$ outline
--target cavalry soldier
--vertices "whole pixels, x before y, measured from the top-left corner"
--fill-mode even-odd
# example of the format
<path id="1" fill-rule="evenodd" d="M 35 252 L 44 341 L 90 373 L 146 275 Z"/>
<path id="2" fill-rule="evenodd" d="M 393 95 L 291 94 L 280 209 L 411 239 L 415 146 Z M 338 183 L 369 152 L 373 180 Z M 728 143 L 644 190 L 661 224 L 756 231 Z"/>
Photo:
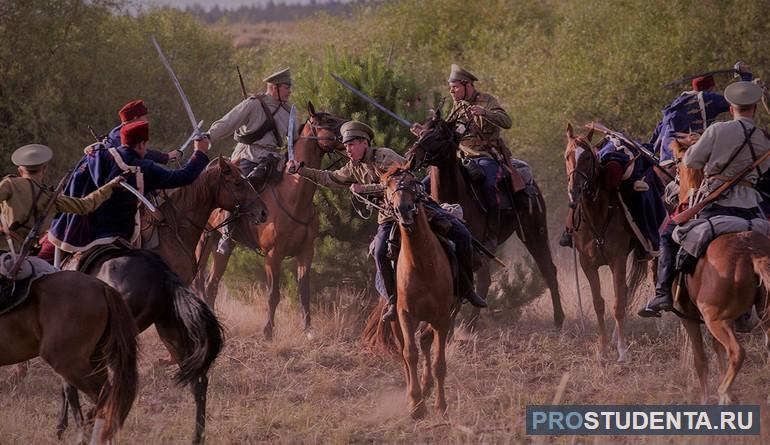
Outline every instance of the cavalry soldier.
<path id="1" fill-rule="evenodd" d="M 739 81 L 729 85 L 725 90 L 725 98 L 730 104 L 729 110 L 733 116 L 733 121 L 715 123 L 706 129 L 701 137 L 691 134 L 692 140 L 698 140 L 685 153 L 683 161 L 688 168 L 702 169 L 705 177 L 701 191 L 705 197 L 724 183 L 730 180 L 770 149 L 770 139 L 766 133 L 756 127 L 754 120 L 756 105 L 763 93 L 761 88 L 752 82 Z M 707 218 L 718 215 L 727 215 L 750 219 L 760 217 L 759 205 L 761 197 L 755 186 L 759 177 L 770 168 L 770 159 L 747 174 L 733 187 L 725 192 L 701 211 L 698 218 Z M 664 230 L 661 237 L 661 246 L 655 296 L 639 314 L 643 316 L 657 316 L 661 310 L 671 310 L 673 305 L 671 289 L 676 276 L 675 263 L 677 247 L 672 238 L 672 233 L 675 225 L 671 222 Z"/>
<path id="2" fill-rule="evenodd" d="M 501 107 L 497 99 L 491 95 L 477 91 L 474 85 L 478 78 L 456 64 L 452 64 L 448 81 L 450 94 L 453 100 L 453 106 L 447 118 L 447 122 L 453 125 L 459 137 L 459 145 L 460 155 L 476 163 L 483 169 L 485 176 L 483 187 L 484 203 L 487 209 L 487 226 L 485 232 L 485 246 L 492 252 L 497 248 L 497 235 L 500 223 L 499 204 L 497 194 L 497 184 L 502 174 L 500 165 L 509 161 L 505 158 L 510 156 L 500 136 L 500 130 L 512 128 L 512 120 L 505 110 Z M 415 124 L 411 130 L 417 137 L 423 132 L 423 125 Z"/>
<path id="3" fill-rule="evenodd" d="M 124 124 L 120 131 L 122 144 L 119 148 L 98 146 L 81 160 L 71 178 L 65 193 L 71 196 L 83 196 L 96 186 L 103 184 L 121 175 L 130 175 L 125 182 L 144 194 L 160 189 L 176 188 L 191 184 L 206 167 L 209 161 L 207 154 L 209 143 L 207 139 L 203 138 L 194 142 L 195 151 L 184 166 L 175 170 L 168 170 L 145 158 L 149 137 L 149 124 L 143 120 Z M 138 236 L 138 198 L 126 190 L 118 190 L 95 212 L 87 217 L 65 213 L 55 220 L 48 237 L 55 246 L 69 252 L 84 251 L 95 245 L 111 243 L 119 238 L 134 241 Z"/>
<path id="4" fill-rule="evenodd" d="M 82 198 L 75 198 L 61 195 L 53 196 L 53 189 L 45 185 L 43 181 L 49 161 L 53 158 L 53 151 L 48 146 L 37 144 L 28 144 L 14 151 L 10 160 L 18 167 L 19 176 L 6 176 L 0 183 L 0 206 L 2 222 L 3 237 L 10 237 L 10 243 L 7 238 L 0 243 L 0 250 L 14 245 L 19 248 L 37 220 L 42 217 L 42 223 L 38 229 L 39 233 L 46 233 L 56 213 L 63 212 L 85 215 L 92 212 L 110 197 L 114 188 L 118 186 L 122 178 L 117 178 Z M 51 199 L 56 199 L 48 215 L 42 216 Z M 39 255 L 46 260 L 53 260 L 52 251 L 50 257 Z"/>
<path id="5" fill-rule="evenodd" d="M 277 165 L 281 156 L 278 148 L 284 145 L 288 130 L 291 105 L 288 101 L 292 91 L 291 71 L 287 68 L 262 79 L 266 84 L 266 93 L 250 96 L 237 105 L 221 118 L 212 124 L 208 132 L 213 143 L 232 133 L 237 144 L 232 155 L 232 160 L 237 162 L 242 172 L 247 176 L 254 187 L 259 191 Z"/>
<path id="6" fill-rule="evenodd" d="M 119 116 L 121 123 L 111 130 L 104 143 L 109 147 L 114 147 L 116 148 L 121 146 L 120 131 L 123 126 L 131 122 L 142 121 L 149 123 L 148 110 L 143 100 L 136 100 L 126 103 L 119 111 Z M 167 153 L 160 151 L 148 148 L 145 154 L 144 159 L 150 160 L 165 165 L 170 161 L 176 159 L 181 159 L 183 153 L 180 149 L 173 150 Z"/>
<path id="7" fill-rule="evenodd" d="M 675 140 L 678 133 L 697 133 L 702 134 L 707 127 L 714 123 L 718 115 L 729 111 L 730 104 L 726 101 L 723 95 L 715 91 L 716 86 L 713 74 L 694 78 L 691 81 L 692 90 L 683 92 L 671 103 L 662 109 L 663 118 L 657 126 L 650 141 L 653 148 L 653 153 L 658 153 L 662 166 L 673 161 L 673 151 L 671 145 Z M 735 70 L 743 81 L 752 81 L 752 75 L 748 70 L 749 66 L 740 61 L 735 64 Z"/>
<path id="8" fill-rule="evenodd" d="M 350 161 L 337 171 L 330 171 L 308 168 L 294 160 L 289 160 L 287 164 L 288 171 L 295 171 L 300 175 L 322 186 L 341 188 L 349 187 L 352 193 L 382 197 L 386 185 L 380 183 L 380 177 L 391 168 L 403 166 L 407 161 L 392 149 L 384 147 L 374 147 L 370 145 L 374 135 L 373 130 L 367 125 L 357 121 L 349 121 L 341 126 L 342 140 Z M 388 240 L 395 223 L 393 217 L 381 212 L 378 215 L 378 230 L 374 240 L 374 258 L 377 269 L 383 279 L 388 305 L 382 318 L 384 322 L 392 320 L 395 316 L 396 292 L 395 272 L 391 261 L 388 257 Z M 453 226 L 448 236 L 458 238 L 457 245 L 466 248 L 465 252 L 458 252 L 458 258 L 461 262 L 461 269 L 467 271 L 464 282 L 461 278 L 461 296 L 465 298 L 478 307 L 486 307 L 486 302 L 473 291 L 473 276 L 471 266 L 471 247 L 470 234 L 465 230 Z"/>

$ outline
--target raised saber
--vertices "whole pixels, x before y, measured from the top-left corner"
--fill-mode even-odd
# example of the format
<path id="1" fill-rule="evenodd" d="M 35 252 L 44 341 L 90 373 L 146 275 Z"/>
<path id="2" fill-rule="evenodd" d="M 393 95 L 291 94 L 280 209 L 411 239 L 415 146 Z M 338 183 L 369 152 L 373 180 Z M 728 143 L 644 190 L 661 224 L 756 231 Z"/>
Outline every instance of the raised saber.
<path id="1" fill-rule="evenodd" d="M 157 208 L 144 196 L 136 189 L 132 186 L 123 181 L 124 182 L 120 182 L 120 186 L 133 194 L 141 203 L 147 207 L 147 209 L 154 213 L 157 212 Z"/>
<path id="2" fill-rule="evenodd" d="M 180 97 L 183 103 L 183 105 L 194 131 L 194 135 L 196 139 L 200 137 L 201 133 L 195 117 L 188 100 L 170 64 L 154 36 L 151 36 L 151 40 L 157 51 L 161 61 L 169 74 Z"/>
<path id="3" fill-rule="evenodd" d="M 195 138 L 196 137 L 196 133 L 197 132 L 193 131 L 188 138 L 177 150 L 183 153 L 184 151 Z M 201 128 L 204 122 L 204 120 L 199 120 L 197 128 Z"/>
<path id="4" fill-rule="evenodd" d="M 330 73 L 333 78 L 344 87 L 358 96 L 365 101 L 394 119 L 400 124 L 408 128 L 412 128 L 413 124 L 385 107 L 373 99 L 357 89 L 336 74 Z"/>
<path id="5" fill-rule="evenodd" d="M 295 105 L 292 105 L 290 111 L 288 127 L 287 134 L 287 138 L 288 160 L 295 160 L 294 153 L 294 138 L 296 114 L 296 109 Z"/>

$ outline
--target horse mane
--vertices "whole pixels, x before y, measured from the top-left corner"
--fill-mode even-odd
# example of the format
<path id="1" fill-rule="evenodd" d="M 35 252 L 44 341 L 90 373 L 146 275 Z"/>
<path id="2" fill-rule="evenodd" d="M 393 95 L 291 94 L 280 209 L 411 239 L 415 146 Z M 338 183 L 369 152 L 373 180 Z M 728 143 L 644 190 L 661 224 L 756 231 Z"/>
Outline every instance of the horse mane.
<path id="1" fill-rule="evenodd" d="M 208 179 L 210 175 L 218 175 L 221 171 L 219 167 L 219 157 L 210 162 L 197 179 L 187 186 L 177 188 L 173 193 L 169 194 L 169 198 L 173 200 L 175 207 L 182 209 L 190 209 L 200 205 L 203 202 L 207 202 L 211 199 L 210 190 L 207 184 L 209 183 Z M 229 160 L 228 164 L 232 165 Z"/>
<path id="2" fill-rule="evenodd" d="M 396 165 L 389 167 L 387 171 L 381 175 L 381 180 L 384 184 L 391 177 L 401 174 L 405 172 L 411 172 L 410 168 L 410 162 L 408 161 L 403 164 Z"/>

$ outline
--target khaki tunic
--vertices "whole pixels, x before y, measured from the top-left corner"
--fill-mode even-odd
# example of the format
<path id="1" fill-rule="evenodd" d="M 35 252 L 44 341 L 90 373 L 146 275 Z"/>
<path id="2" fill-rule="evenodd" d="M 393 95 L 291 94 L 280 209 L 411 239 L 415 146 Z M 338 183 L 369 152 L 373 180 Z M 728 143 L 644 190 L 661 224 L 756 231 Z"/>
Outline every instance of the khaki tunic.
<path id="1" fill-rule="evenodd" d="M 512 119 L 500 105 L 496 98 L 486 93 L 476 92 L 469 100 L 455 101 L 446 121 L 455 125 L 456 131 L 462 134 L 459 144 L 460 150 L 468 156 L 474 157 L 478 156 L 493 157 L 490 153 L 490 144 L 497 144 L 501 129 L 508 129 L 512 127 Z M 465 111 L 473 105 L 478 105 L 488 112 L 483 116 L 474 116 Z M 470 126 L 468 116 L 473 117 L 474 124 Z"/>
<path id="2" fill-rule="evenodd" d="M 386 186 L 380 183 L 380 177 L 393 167 L 401 167 L 407 162 L 403 157 L 391 149 L 384 147 L 369 147 L 361 161 L 355 162 L 351 160 L 338 170 L 331 171 L 308 168 L 300 168 L 299 175 L 305 177 L 322 186 L 333 188 L 346 188 L 355 183 L 365 186 L 360 194 L 369 194 L 382 195 Z M 380 212 L 378 216 L 378 224 L 393 220 Z"/>
<path id="3" fill-rule="evenodd" d="M 0 217 L 6 227 L 13 227 L 12 234 L 16 241 L 22 241 L 28 234 L 35 222 L 35 214 L 32 209 L 33 203 L 43 186 L 29 178 L 17 177 L 7 177 L 0 182 Z M 113 187 L 105 185 L 83 198 L 75 198 L 59 194 L 51 211 L 44 220 L 39 230 L 41 235 L 49 229 L 54 216 L 58 213 L 64 213 L 87 214 L 92 212 L 111 196 Z M 54 191 L 46 186 L 36 202 L 37 214 L 43 213 Z M 0 234 L 0 249 L 7 249 L 7 244 L 4 235 Z"/>
<path id="4" fill-rule="evenodd" d="M 727 164 L 734 153 L 743 143 L 745 139 L 741 121 L 749 132 L 756 125 L 751 118 L 740 117 L 732 121 L 715 123 L 706 129 L 696 144 L 690 147 L 685 153 L 683 161 L 687 167 L 699 169 L 703 168 L 705 180 L 700 192 L 707 194 L 719 187 L 723 183 L 736 176 L 744 169 L 752 165 L 754 161 L 748 144 L 742 148 L 733 161 Z M 762 199 L 760 194 L 754 187 L 758 178 L 757 169 L 752 169 L 739 183 L 724 193 L 714 203 L 727 207 L 750 208 L 757 207 Z M 770 149 L 770 141 L 761 129 L 757 128 L 751 138 L 756 157 L 760 157 Z M 770 159 L 759 165 L 761 173 L 767 171 L 770 166 Z"/>
<path id="5" fill-rule="evenodd" d="M 268 95 L 260 95 L 262 99 L 270 110 L 274 112 L 273 117 L 281 140 L 276 140 L 274 133 L 271 129 L 260 139 L 250 145 L 238 142 L 232 156 L 232 160 L 245 159 L 258 163 L 260 159 L 271 153 L 278 153 L 280 147 L 285 144 L 284 138 L 288 133 L 289 118 L 291 105 L 287 103 L 282 103 Z M 237 105 L 221 118 L 212 124 L 209 131 L 212 142 L 219 140 L 232 133 L 234 139 L 242 135 L 247 134 L 261 127 L 267 119 L 265 112 L 259 100 L 254 97 L 249 97 Z M 295 121 L 295 139 L 299 127 Z"/>

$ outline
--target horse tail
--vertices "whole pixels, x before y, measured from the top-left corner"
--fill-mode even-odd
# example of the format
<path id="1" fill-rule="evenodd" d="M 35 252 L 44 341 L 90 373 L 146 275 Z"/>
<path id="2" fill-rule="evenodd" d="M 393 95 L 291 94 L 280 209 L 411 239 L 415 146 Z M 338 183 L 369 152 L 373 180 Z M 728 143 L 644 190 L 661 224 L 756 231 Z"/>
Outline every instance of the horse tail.
<path id="1" fill-rule="evenodd" d="M 631 260 L 631 266 L 626 276 L 627 292 L 627 307 L 633 305 L 635 297 L 641 285 L 646 279 L 648 271 L 648 261 L 637 261 L 634 257 Z M 641 246 L 636 247 L 641 249 Z"/>
<path id="2" fill-rule="evenodd" d="M 102 341 L 102 364 L 108 370 L 109 380 L 102 389 L 96 411 L 104 414 L 105 425 L 101 435 L 102 442 L 112 438 L 123 424 L 137 395 L 138 376 L 137 361 L 137 345 L 136 338 L 138 331 L 133 317 L 119 293 L 110 286 L 105 285 L 104 290 L 108 313 L 108 321 Z"/>
<path id="3" fill-rule="evenodd" d="M 374 307 L 368 318 L 362 334 L 361 339 L 370 349 L 383 353 L 389 356 L 395 360 L 399 360 L 401 356 L 402 342 L 400 337 L 401 331 L 397 320 L 391 323 L 383 323 L 381 320 L 382 314 L 386 304 L 386 300 L 382 298 L 378 298 L 378 302 Z"/>
<path id="4" fill-rule="evenodd" d="M 764 299 L 757 303 L 757 314 L 761 319 L 765 319 L 770 316 L 770 313 L 768 305 L 769 300 L 768 295 L 770 295 L 770 257 L 757 255 L 752 257 L 752 261 L 755 274 L 759 277 L 759 285 L 764 289 L 765 293 Z"/>
<path id="5" fill-rule="evenodd" d="M 210 367 L 219 354 L 223 346 L 223 328 L 216 316 L 206 303 L 201 299 L 163 262 L 166 267 L 165 274 L 168 293 L 173 295 L 172 314 L 172 321 L 180 334 L 180 340 L 183 346 L 184 356 L 179 366 L 179 370 L 175 376 L 175 380 L 180 384 L 194 383 L 201 377 L 206 375 Z"/>

